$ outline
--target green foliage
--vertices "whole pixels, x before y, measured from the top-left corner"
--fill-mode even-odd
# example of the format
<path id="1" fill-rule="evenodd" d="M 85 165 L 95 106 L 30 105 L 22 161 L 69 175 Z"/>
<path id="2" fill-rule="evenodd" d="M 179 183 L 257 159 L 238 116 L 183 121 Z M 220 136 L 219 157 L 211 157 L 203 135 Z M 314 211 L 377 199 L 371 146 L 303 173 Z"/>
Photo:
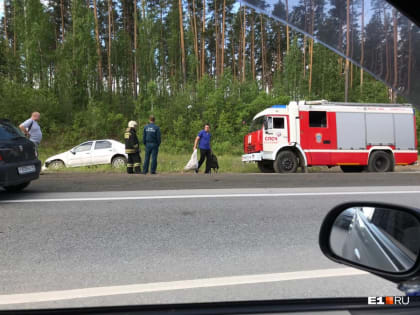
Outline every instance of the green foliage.
<path id="1" fill-rule="evenodd" d="M 288 104 L 290 100 L 313 99 L 344 101 L 343 59 L 318 43 L 314 44 L 313 67 L 311 93 L 309 93 L 309 79 L 308 60 L 308 51 L 303 64 L 303 36 L 291 32 L 290 51 L 286 53 L 285 28 L 270 20 L 262 26 L 258 14 L 247 11 L 245 56 L 246 70 L 244 82 L 240 73 L 242 18 L 231 0 L 227 1 L 224 61 L 222 76 L 216 60 L 216 12 L 219 16 L 217 22 L 221 22 L 223 1 L 207 1 L 205 34 L 201 34 L 202 1 L 195 1 L 199 50 L 204 39 L 205 71 L 197 81 L 197 68 L 200 64 L 195 55 L 192 7 L 190 2 L 183 1 L 183 8 L 187 77 L 186 84 L 182 80 L 178 0 L 138 1 L 136 51 L 134 51 L 134 27 L 133 2 L 113 3 L 112 32 L 108 33 L 108 2 L 98 2 L 100 44 L 103 78 L 99 80 L 98 62 L 93 11 L 84 0 L 64 1 L 65 17 L 65 34 L 62 34 L 60 6 L 51 0 L 46 6 L 35 0 L 22 1 L 12 0 L 7 8 L 8 24 L 8 43 L 0 32 L 0 117 L 8 118 L 17 124 L 28 118 L 31 112 L 40 111 L 45 143 L 58 149 L 67 149 L 80 142 L 93 138 L 112 138 L 120 141 L 128 120 L 137 120 L 140 126 L 147 124 L 149 114 L 154 114 L 162 131 L 162 151 L 180 154 L 190 152 L 197 134 L 205 123 L 210 123 L 213 136 L 213 149 L 217 152 L 241 154 L 242 142 L 256 113 L 274 104 Z M 354 67 L 353 79 L 349 92 L 349 100 L 355 102 L 389 102 L 386 86 L 365 73 L 363 88 L 360 84 L 360 70 Z M 251 63 L 251 18 L 254 22 L 256 79 L 252 80 Z M 108 36 L 111 36 L 111 56 L 112 90 L 108 90 Z M 266 83 L 261 80 L 263 57 L 266 62 Z M 263 56 L 261 31 L 263 27 L 267 56 Z M 277 47 L 281 47 L 281 71 L 277 66 Z M 137 97 L 134 97 L 134 77 L 138 84 Z M 133 73 L 135 60 L 138 73 Z M 14 20 L 12 8 L 17 10 Z M 336 30 L 332 27 L 332 35 Z"/>

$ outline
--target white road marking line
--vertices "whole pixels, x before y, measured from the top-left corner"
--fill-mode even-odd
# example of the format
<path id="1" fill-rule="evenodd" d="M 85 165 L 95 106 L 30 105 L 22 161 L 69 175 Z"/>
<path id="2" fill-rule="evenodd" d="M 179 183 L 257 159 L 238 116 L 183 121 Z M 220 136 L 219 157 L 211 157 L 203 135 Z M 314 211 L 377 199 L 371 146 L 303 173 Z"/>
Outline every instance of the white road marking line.
<path id="1" fill-rule="evenodd" d="M 374 191 L 330 192 L 318 192 L 296 193 L 259 193 L 237 194 L 205 194 L 189 195 L 145 196 L 136 196 L 114 197 L 94 197 L 72 198 L 60 198 L 32 199 L 2 200 L 0 203 L 23 203 L 46 202 L 57 202 L 104 201 L 138 200 L 174 199 L 188 199 L 211 198 L 223 198 L 266 197 L 282 197 L 305 196 L 324 196 L 347 195 L 367 195 L 400 194 L 420 194 L 420 191 Z"/>
<path id="2" fill-rule="evenodd" d="M 132 294 L 166 291 L 201 288 L 254 284 L 297 280 L 349 276 L 365 275 L 369 273 L 363 271 L 351 268 L 336 268 L 332 269 L 325 269 L 291 272 L 264 274 L 225 277 L 209 278 L 175 281 L 125 285 L 98 287 L 78 289 L 40 292 L 0 295 L 0 305 L 30 303 L 54 301 L 117 295 Z"/>

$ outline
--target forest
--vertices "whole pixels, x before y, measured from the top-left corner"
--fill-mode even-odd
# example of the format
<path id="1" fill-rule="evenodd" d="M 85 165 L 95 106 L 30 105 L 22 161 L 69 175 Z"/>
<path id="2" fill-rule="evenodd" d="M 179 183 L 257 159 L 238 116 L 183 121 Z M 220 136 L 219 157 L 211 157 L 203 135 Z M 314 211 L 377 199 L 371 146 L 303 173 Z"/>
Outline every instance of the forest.
<path id="1" fill-rule="evenodd" d="M 408 102 L 390 91 L 386 85 L 319 43 L 260 13 L 238 1 L 228 0 L 121 0 L 3 0 L 0 33 L 0 117 L 9 119 L 17 124 L 28 118 L 32 110 L 42 112 L 41 123 L 45 138 L 43 145 L 67 149 L 80 142 L 92 138 L 109 138 L 121 140 L 128 120 L 137 120 L 142 127 L 150 114 L 154 114 L 163 134 L 163 149 L 167 152 L 191 152 L 194 138 L 205 122 L 212 126 L 214 150 L 240 154 L 243 136 L 248 130 L 253 116 L 266 107 L 276 104 L 286 104 L 291 100 L 326 99 L 332 101 L 369 102 Z M 392 68 L 393 48 L 397 44 L 414 50 L 420 43 L 420 34 L 411 32 L 411 26 L 399 21 L 399 13 L 389 9 L 385 11 L 383 2 L 376 0 L 300 0 L 301 6 L 296 6 L 289 14 L 290 18 L 302 18 L 309 34 L 315 23 L 323 23 L 325 32 L 335 33 L 340 30 L 340 40 L 353 43 L 347 46 L 347 55 L 357 55 L 361 62 L 375 59 L 375 46 L 384 45 L 387 53 L 381 65 L 392 83 L 393 73 L 402 72 L 411 85 L 410 69 L 417 63 L 414 57 L 407 61 L 406 70 Z M 327 14 L 335 10 L 345 17 L 356 6 L 364 8 L 368 1 L 375 12 L 369 22 L 353 13 L 344 25 Z M 397 32 L 407 32 L 411 35 L 399 39 Z M 369 30 L 370 38 L 355 29 Z"/>

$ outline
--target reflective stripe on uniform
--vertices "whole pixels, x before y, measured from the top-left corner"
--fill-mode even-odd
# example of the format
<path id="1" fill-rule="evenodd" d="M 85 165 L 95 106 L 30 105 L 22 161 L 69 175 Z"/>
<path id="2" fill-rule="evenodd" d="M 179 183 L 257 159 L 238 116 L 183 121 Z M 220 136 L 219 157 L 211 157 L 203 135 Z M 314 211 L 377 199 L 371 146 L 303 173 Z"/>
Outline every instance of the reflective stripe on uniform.
<path id="1" fill-rule="evenodd" d="M 130 135 L 129 131 L 128 133 L 127 131 L 124 135 L 125 140 L 126 139 L 129 139 Z"/>
<path id="2" fill-rule="evenodd" d="M 126 148 L 125 153 L 129 154 L 136 153 L 136 150 L 134 149 L 127 149 Z"/>
<path id="3" fill-rule="evenodd" d="M 134 163 L 134 167 L 142 166 L 141 165 L 141 163 Z"/>
<path id="4" fill-rule="evenodd" d="M 133 164 L 127 163 L 127 167 L 133 167 Z"/>

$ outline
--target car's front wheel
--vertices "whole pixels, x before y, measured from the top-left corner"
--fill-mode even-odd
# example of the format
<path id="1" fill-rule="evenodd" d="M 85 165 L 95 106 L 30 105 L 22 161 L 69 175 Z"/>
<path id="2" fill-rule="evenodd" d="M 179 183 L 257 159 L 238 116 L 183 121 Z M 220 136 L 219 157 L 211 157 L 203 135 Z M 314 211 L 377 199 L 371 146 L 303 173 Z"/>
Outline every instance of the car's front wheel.
<path id="1" fill-rule="evenodd" d="M 112 167 L 117 168 L 125 167 L 127 162 L 125 157 L 121 156 L 118 156 L 113 158 L 111 163 Z"/>
<path id="2" fill-rule="evenodd" d="M 8 186 L 3 187 L 6 191 L 11 192 L 18 192 L 26 188 L 30 183 L 30 181 L 21 184 Z"/>
<path id="3" fill-rule="evenodd" d="M 298 165 L 298 160 L 294 152 L 293 152 L 289 150 L 284 150 L 286 151 L 283 151 L 278 154 L 273 166 L 276 173 L 295 173 L 297 169 Z"/>
<path id="4" fill-rule="evenodd" d="M 48 168 L 53 169 L 57 169 L 64 168 L 65 166 L 64 162 L 60 160 L 55 160 L 51 162 L 48 166 Z"/>

